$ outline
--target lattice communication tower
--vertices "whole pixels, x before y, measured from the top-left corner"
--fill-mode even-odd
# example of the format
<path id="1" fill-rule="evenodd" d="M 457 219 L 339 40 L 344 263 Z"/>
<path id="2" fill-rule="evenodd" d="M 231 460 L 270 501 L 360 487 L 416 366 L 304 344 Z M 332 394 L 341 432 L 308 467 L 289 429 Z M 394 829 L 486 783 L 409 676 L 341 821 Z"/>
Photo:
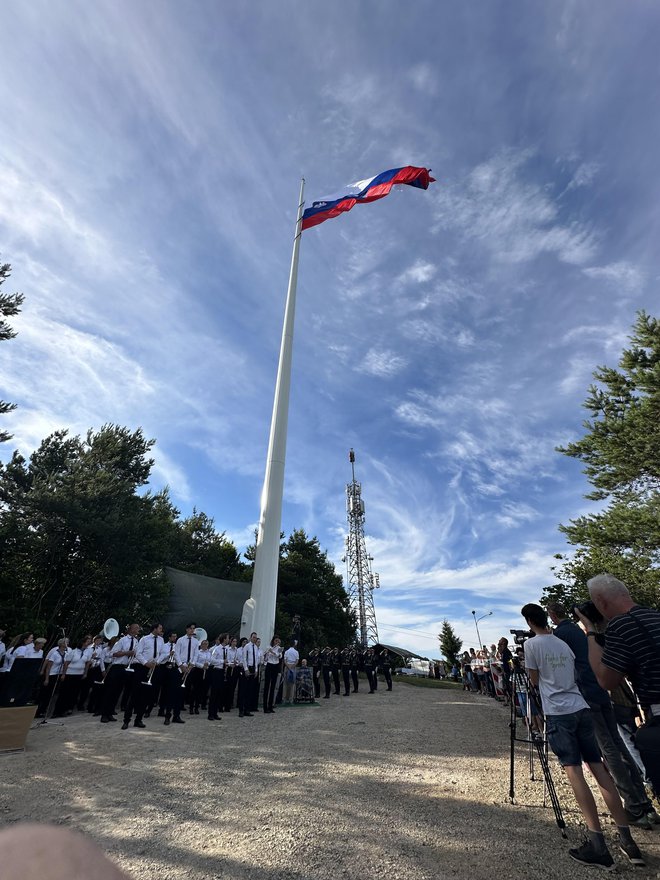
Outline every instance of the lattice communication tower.
<path id="1" fill-rule="evenodd" d="M 346 485 L 348 532 L 345 542 L 346 553 L 343 559 L 347 566 L 347 590 L 358 624 L 358 639 L 362 650 L 379 642 L 375 611 L 373 601 L 373 591 L 379 587 L 379 574 L 371 572 L 371 563 L 373 559 L 367 552 L 364 534 L 365 508 L 362 498 L 362 486 L 355 478 L 355 455 L 352 448 L 348 454 L 352 470 L 352 482 Z"/>

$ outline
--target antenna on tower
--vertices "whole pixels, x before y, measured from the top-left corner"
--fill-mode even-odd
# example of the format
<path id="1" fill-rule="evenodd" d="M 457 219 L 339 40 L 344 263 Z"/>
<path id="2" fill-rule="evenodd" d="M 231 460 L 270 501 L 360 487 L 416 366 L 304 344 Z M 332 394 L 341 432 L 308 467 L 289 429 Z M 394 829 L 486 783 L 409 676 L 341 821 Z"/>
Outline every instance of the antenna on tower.
<path id="1" fill-rule="evenodd" d="M 352 448 L 349 453 L 352 472 L 352 482 L 346 485 L 348 532 L 346 539 L 346 553 L 343 559 L 347 565 L 347 581 L 349 598 L 358 623 L 358 637 L 362 650 L 379 642 L 372 591 L 380 586 L 378 574 L 371 571 L 371 563 L 374 558 L 367 554 L 364 532 L 365 512 L 361 484 L 355 480 L 355 454 Z"/>

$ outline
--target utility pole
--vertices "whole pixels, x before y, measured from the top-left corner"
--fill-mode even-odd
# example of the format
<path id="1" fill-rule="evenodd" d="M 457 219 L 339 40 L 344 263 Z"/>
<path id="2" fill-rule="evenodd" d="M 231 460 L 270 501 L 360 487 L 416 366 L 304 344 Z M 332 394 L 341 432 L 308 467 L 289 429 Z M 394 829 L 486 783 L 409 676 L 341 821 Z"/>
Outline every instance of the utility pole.
<path id="1" fill-rule="evenodd" d="M 373 601 L 373 590 L 379 588 L 379 574 L 371 572 L 371 563 L 373 559 L 367 552 L 364 533 L 365 507 L 363 502 L 361 484 L 355 480 L 355 454 L 352 448 L 349 453 L 352 472 L 352 482 L 346 485 L 348 532 L 346 539 L 346 553 L 343 559 L 347 566 L 347 590 L 358 624 L 358 637 L 360 645 L 363 650 L 379 642 L 375 611 Z"/>

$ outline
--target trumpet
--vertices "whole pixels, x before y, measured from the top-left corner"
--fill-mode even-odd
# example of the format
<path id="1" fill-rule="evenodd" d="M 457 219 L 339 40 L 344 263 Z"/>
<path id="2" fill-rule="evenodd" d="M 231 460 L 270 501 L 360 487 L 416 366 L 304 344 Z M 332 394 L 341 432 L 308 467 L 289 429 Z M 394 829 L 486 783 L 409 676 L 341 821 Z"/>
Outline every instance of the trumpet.
<path id="1" fill-rule="evenodd" d="M 188 666 L 188 667 L 183 675 L 181 686 L 181 688 L 185 688 L 187 679 L 193 667 L 192 666 Z"/>
<path id="2" fill-rule="evenodd" d="M 150 686 L 152 685 L 152 679 L 154 674 L 157 667 L 156 663 L 151 669 L 146 681 L 143 681 L 142 684 Z"/>

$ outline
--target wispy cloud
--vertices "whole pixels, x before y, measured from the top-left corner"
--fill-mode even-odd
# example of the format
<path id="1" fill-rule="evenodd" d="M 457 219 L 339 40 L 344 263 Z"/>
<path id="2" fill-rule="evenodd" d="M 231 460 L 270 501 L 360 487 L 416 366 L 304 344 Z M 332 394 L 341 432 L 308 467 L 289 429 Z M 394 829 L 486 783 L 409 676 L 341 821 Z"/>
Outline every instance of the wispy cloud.
<path id="1" fill-rule="evenodd" d="M 638 266 L 626 261 L 620 261 L 603 266 L 583 268 L 583 274 L 592 279 L 605 281 L 609 285 L 615 288 L 624 295 L 629 295 L 637 292 L 644 286 L 646 279 L 646 273 Z"/>
<path id="2" fill-rule="evenodd" d="M 407 366 L 407 360 L 401 356 L 387 349 L 378 349 L 372 348 L 368 352 L 360 364 L 354 368 L 358 371 L 382 378 L 390 378 L 401 372 Z"/>
<path id="3" fill-rule="evenodd" d="M 558 202 L 545 187 L 525 173 L 527 164 L 532 157 L 532 152 L 508 150 L 477 166 L 471 171 L 462 185 L 440 190 L 437 220 L 438 229 L 456 228 L 466 240 L 476 240 L 491 253 L 493 259 L 505 263 L 521 263 L 533 260 L 545 253 L 551 253 L 563 262 L 580 265 L 593 258 L 596 251 L 597 237 L 591 226 L 575 218 L 561 216 Z"/>

